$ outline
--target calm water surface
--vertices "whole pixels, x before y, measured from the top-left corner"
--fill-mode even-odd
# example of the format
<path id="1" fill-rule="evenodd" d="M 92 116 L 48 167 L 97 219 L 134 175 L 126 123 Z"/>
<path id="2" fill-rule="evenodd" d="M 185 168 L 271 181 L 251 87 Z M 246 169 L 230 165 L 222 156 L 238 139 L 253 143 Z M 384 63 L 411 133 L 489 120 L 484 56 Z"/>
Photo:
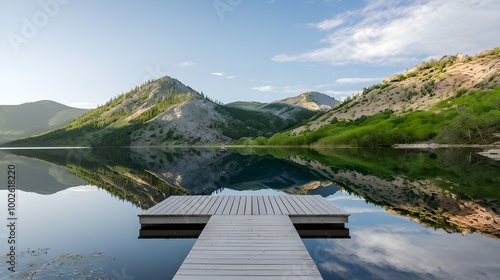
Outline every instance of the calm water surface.
<path id="1" fill-rule="evenodd" d="M 348 149 L 311 150 L 307 149 L 168 149 L 127 149 L 0 150 L 0 206 L 0 223 L 7 225 L 7 209 L 6 171 L 9 164 L 16 165 L 17 184 L 16 273 L 7 270 L 8 236 L 5 230 L 0 231 L 0 279 L 171 279 L 193 245 L 196 239 L 138 239 L 140 227 L 137 214 L 173 194 L 247 195 L 252 194 L 319 194 L 351 214 L 349 224 L 351 239 L 302 239 L 325 279 L 500 279 L 500 235 L 500 163 L 476 154 L 478 150 L 442 150 L 426 151 L 379 149 L 374 150 Z"/>

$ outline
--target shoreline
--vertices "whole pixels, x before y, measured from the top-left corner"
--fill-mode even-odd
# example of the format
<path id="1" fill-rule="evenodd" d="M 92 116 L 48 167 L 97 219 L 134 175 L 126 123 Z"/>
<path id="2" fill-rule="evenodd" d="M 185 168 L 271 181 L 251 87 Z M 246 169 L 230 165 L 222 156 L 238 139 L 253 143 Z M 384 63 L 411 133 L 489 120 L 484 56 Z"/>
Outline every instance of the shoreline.
<path id="1" fill-rule="evenodd" d="M 392 148 L 399 149 L 428 149 L 449 148 L 489 148 L 498 149 L 500 148 L 500 144 L 449 144 L 427 143 L 416 143 L 414 144 L 395 144 L 391 146 Z"/>
<path id="2" fill-rule="evenodd" d="M 481 152 L 477 152 L 477 154 L 487 157 L 496 161 L 500 161 L 500 144 L 491 144 L 487 145 L 473 144 L 464 145 L 452 144 L 447 144 L 428 143 L 424 144 L 397 144 L 392 146 L 392 148 L 399 149 L 428 149 L 451 148 L 481 148 L 486 150 Z"/>

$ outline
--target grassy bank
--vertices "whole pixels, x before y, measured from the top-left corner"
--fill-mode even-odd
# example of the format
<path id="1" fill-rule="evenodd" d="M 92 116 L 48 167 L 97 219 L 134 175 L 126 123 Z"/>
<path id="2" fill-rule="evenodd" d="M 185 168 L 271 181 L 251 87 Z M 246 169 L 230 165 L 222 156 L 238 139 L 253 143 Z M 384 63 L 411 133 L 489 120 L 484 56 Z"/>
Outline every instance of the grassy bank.
<path id="1" fill-rule="evenodd" d="M 428 111 L 415 111 L 400 115 L 396 115 L 393 111 L 389 110 L 370 116 L 363 116 L 353 121 L 334 119 L 330 124 L 313 131 L 306 131 L 297 135 L 292 135 L 288 132 L 276 134 L 269 138 L 259 137 L 255 139 L 241 138 L 234 144 L 241 145 L 278 145 L 299 146 L 304 145 L 337 146 L 343 145 L 364 147 L 387 146 L 400 143 L 411 143 L 431 141 L 439 143 L 454 144 L 486 144 L 497 141 L 495 134 L 500 132 L 500 87 L 492 91 L 477 91 L 464 95 L 441 101 Z"/>

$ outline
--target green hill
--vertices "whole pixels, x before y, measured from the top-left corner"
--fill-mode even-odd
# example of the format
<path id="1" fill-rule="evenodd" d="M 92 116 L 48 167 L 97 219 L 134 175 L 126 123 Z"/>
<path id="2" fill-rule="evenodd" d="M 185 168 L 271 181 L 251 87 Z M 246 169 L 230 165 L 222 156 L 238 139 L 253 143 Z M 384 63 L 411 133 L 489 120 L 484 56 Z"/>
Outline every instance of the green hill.
<path id="1" fill-rule="evenodd" d="M 85 113 L 88 110 L 69 107 L 52 101 L 45 100 L 17 105 L 0 105 L 0 144 L 22 138 L 42 133 L 47 131 L 52 130 L 67 124 L 72 120 Z"/>
<path id="2" fill-rule="evenodd" d="M 226 106 L 249 110 L 257 109 L 260 106 L 262 106 L 266 104 L 267 103 L 255 102 L 251 102 L 253 101 L 248 102 L 242 101 L 235 101 L 237 102 L 233 102 L 226 104 Z"/>
<path id="3" fill-rule="evenodd" d="M 260 138 L 256 141 L 241 139 L 235 143 L 241 144 L 284 145 L 352 146 L 363 146 L 367 147 L 382 146 L 387 146 L 399 143 L 413 143 L 430 141 L 447 144 L 489 144 L 499 141 L 498 134 L 500 130 L 500 87 L 491 91 L 476 91 L 464 96 L 443 100 L 427 111 L 415 111 L 402 115 L 397 115 L 391 109 L 371 116 L 364 116 L 352 121 L 334 119 L 330 124 L 313 131 L 306 131 L 297 135 L 293 135 L 289 132 L 285 133 L 278 133 L 267 139 Z"/>
<path id="4" fill-rule="evenodd" d="M 45 134 L 18 140 L 3 145 L 8 146 L 119 146 L 178 145 L 199 145 L 223 143 L 230 143 L 242 137 L 269 137 L 276 133 L 292 127 L 309 118 L 315 114 L 297 115 L 292 118 L 284 118 L 272 112 L 254 111 L 223 105 L 213 101 L 177 80 L 169 77 L 164 77 L 159 79 L 145 83 L 126 93 L 114 98 L 101 107 L 91 110 L 63 127 Z"/>
<path id="5" fill-rule="evenodd" d="M 330 146 L 385 146 L 403 143 L 432 142 L 448 144 L 491 144 L 499 141 L 500 129 L 500 47 L 472 57 L 458 56 L 446 56 L 441 59 L 422 63 L 400 74 L 385 79 L 382 83 L 366 88 L 359 94 L 342 102 L 322 116 L 304 125 L 289 131 L 276 134 L 269 138 L 259 138 L 254 140 L 247 138 L 240 139 L 235 144 L 256 145 L 307 145 Z"/>

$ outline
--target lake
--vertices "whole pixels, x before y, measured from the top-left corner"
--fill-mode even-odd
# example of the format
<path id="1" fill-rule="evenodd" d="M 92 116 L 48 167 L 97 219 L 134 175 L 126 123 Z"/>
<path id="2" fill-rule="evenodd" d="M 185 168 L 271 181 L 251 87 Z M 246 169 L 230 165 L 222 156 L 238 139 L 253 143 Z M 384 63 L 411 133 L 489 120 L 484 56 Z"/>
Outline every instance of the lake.
<path id="1" fill-rule="evenodd" d="M 386 148 L 363 149 L 165 148 L 86 148 L 80 149 L 54 149 L 0 150 L 0 220 L 3 225 L 0 234 L 0 279 L 171 279 L 194 244 L 195 239 L 139 239 L 139 213 L 172 195 L 197 194 L 211 195 L 288 194 L 319 194 L 351 215 L 347 226 L 350 231 L 350 239 L 302 239 L 324 279 L 500 279 L 500 162 L 478 155 L 478 149 L 399 150 Z M 8 169 L 16 167 L 15 228 L 16 262 L 15 272 L 8 271 L 11 234 L 5 230 L 12 221 L 8 211 Z"/>

